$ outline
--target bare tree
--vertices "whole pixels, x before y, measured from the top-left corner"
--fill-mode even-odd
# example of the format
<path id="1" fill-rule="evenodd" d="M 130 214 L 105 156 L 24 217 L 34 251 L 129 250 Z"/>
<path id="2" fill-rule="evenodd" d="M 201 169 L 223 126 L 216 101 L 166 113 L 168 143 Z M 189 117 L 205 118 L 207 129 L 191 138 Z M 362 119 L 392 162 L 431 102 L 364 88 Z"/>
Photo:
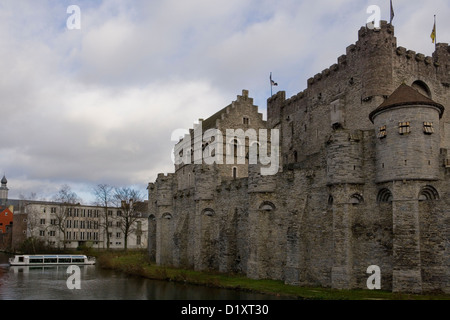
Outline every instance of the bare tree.
<path id="1" fill-rule="evenodd" d="M 101 218 L 99 222 L 99 226 L 103 231 L 106 236 L 106 241 L 108 251 L 110 247 L 110 229 L 112 221 L 112 217 L 108 214 L 109 208 L 113 205 L 114 201 L 114 187 L 110 186 L 106 184 L 98 184 L 93 190 L 94 195 L 96 199 L 95 204 L 98 206 L 103 208 L 103 212 L 101 214 Z"/>
<path id="2" fill-rule="evenodd" d="M 33 253 L 36 253 L 36 242 L 37 238 L 36 235 L 38 231 L 38 228 L 40 224 L 40 219 L 41 215 L 39 210 L 35 207 L 27 204 L 28 203 L 22 203 L 24 212 L 28 213 L 27 214 L 27 230 L 29 234 L 29 242 L 31 243 L 31 247 L 33 251 Z"/>
<path id="3" fill-rule="evenodd" d="M 80 200 L 76 193 L 71 190 L 70 186 L 64 184 L 55 196 L 54 200 L 60 204 L 60 210 L 55 213 L 56 220 L 56 224 L 59 230 L 63 235 L 63 244 L 65 250 L 66 248 L 66 241 L 67 237 L 66 233 L 67 223 L 67 219 L 73 207 L 77 204 L 79 204 Z"/>
<path id="4" fill-rule="evenodd" d="M 140 192 L 134 189 L 124 187 L 122 188 L 116 188 L 114 196 L 115 200 L 116 206 L 121 209 L 121 214 L 117 217 L 119 224 L 120 228 L 124 235 L 124 249 L 127 250 L 128 244 L 128 237 L 134 233 L 138 230 L 136 221 L 141 217 L 138 209 L 139 203 L 143 201 L 143 197 Z"/>

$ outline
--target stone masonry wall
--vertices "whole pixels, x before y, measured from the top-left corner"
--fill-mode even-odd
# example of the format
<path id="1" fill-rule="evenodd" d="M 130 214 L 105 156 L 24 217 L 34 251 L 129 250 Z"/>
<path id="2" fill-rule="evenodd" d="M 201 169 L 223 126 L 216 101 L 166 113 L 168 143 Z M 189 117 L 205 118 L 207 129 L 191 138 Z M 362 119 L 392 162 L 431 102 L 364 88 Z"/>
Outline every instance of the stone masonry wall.
<path id="1" fill-rule="evenodd" d="M 346 54 L 339 57 L 337 63 L 307 80 L 308 88 L 287 100 L 283 91 L 268 99 L 268 120 L 263 121 L 246 90 L 229 107 L 204 122 L 221 130 L 247 128 L 241 120 L 248 115 L 251 128 L 280 129 L 281 169 L 275 176 L 261 176 L 259 165 L 243 165 L 234 180 L 228 165 L 191 165 L 176 168 L 175 174 L 161 175 L 148 187 L 150 219 L 149 252 L 158 264 L 224 272 L 239 272 L 256 279 L 278 279 L 292 285 L 366 289 L 367 268 L 372 265 L 380 266 L 382 289 L 398 292 L 450 292 L 450 163 L 447 150 L 450 146 L 450 115 L 446 112 L 441 120 L 434 109 L 412 106 L 382 113 L 371 123 L 368 115 L 386 100 L 391 93 L 404 82 L 445 106 L 449 106 L 450 86 L 449 70 L 450 50 L 448 44 L 439 44 L 432 58 L 397 46 L 393 26 L 383 21 L 380 30 L 360 29 L 356 43 L 347 47 Z M 407 137 L 400 136 L 396 127 L 399 118 L 410 118 L 411 125 L 418 128 L 423 121 L 431 121 L 438 126 L 434 135 L 425 137 L 421 128 Z M 382 121 L 390 128 L 389 136 L 382 141 L 376 136 Z M 406 158 L 406 168 L 397 165 Z"/>

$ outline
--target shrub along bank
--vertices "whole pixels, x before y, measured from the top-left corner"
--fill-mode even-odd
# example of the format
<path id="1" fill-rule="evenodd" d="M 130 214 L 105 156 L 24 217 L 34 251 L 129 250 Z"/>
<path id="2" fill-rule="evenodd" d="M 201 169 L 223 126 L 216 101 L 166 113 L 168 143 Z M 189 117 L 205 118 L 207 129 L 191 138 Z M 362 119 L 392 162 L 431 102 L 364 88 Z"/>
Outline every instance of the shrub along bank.
<path id="1" fill-rule="evenodd" d="M 337 290 L 326 288 L 309 288 L 287 285 L 281 281 L 271 280 L 253 280 L 237 274 L 225 274 L 214 272 L 200 272 L 191 270 L 167 267 L 163 266 L 158 266 L 150 262 L 145 251 L 134 251 L 122 252 L 114 251 L 112 252 L 105 252 L 96 254 L 98 265 L 102 268 L 115 270 L 131 275 L 157 280 L 171 281 L 188 284 L 249 291 L 276 295 L 282 298 L 325 300 L 450 300 L 450 295 L 422 295 L 400 294 L 383 291 L 359 290 Z"/>

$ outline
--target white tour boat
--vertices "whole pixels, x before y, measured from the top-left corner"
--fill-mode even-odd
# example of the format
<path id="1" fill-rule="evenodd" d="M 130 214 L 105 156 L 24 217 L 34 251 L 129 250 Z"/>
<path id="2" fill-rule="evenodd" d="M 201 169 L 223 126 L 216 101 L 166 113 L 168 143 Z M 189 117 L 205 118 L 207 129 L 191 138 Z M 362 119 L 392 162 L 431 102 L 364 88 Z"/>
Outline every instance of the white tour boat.
<path id="1" fill-rule="evenodd" d="M 12 258 L 8 259 L 11 266 L 27 266 L 40 265 L 38 266 L 47 265 L 91 265 L 95 264 L 95 257 L 88 257 L 84 255 L 17 255 Z"/>

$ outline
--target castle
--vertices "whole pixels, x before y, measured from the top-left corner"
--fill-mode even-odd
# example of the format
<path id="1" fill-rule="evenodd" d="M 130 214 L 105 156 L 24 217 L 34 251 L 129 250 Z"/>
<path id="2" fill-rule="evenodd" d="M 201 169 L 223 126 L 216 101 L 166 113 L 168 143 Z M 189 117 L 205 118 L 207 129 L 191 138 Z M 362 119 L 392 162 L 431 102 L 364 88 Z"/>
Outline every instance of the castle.
<path id="1" fill-rule="evenodd" d="M 159 264 L 204 270 L 242 273 L 253 279 L 277 279 L 289 284 L 303 286 L 320 286 L 341 289 L 367 288 L 368 266 L 379 266 L 381 274 L 381 289 L 396 292 L 450 292 L 450 114 L 444 110 L 450 101 L 450 46 L 439 42 L 432 58 L 398 46 L 392 25 L 383 20 L 379 29 L 360 28 L 357 43 L 347 46 L 346 54 L 339 57 L 337 63 L 308 79 L 306 89 L 287 100 L 285 92 L 279 92 L 267 100 L 267 122 L 263 118 L 246 90 L 231 104 L 206 120 L 200 120 L 202 133 L 212 129 L 223 131 L 227 129 L 279 130 L 279 151 L 279 172 L 271 176 L 261 174 L 262 163 L 249 163 L 250 140 L 246 137 L 220 141 L 225 150 L 235 149 L 234 156 L 245 160 L 229 164 L 182 163 L 175 166 L 175 173 L 161 174 L 148 187 L 149 206 L 148 247 L 150 257 Z M 179 144 L 192 144 L 191 153 L 199 145 L 205 151 L 214 139 L 203 139 L 200 144 L 194 144 L 194 129 L 184 137 Z"/>

